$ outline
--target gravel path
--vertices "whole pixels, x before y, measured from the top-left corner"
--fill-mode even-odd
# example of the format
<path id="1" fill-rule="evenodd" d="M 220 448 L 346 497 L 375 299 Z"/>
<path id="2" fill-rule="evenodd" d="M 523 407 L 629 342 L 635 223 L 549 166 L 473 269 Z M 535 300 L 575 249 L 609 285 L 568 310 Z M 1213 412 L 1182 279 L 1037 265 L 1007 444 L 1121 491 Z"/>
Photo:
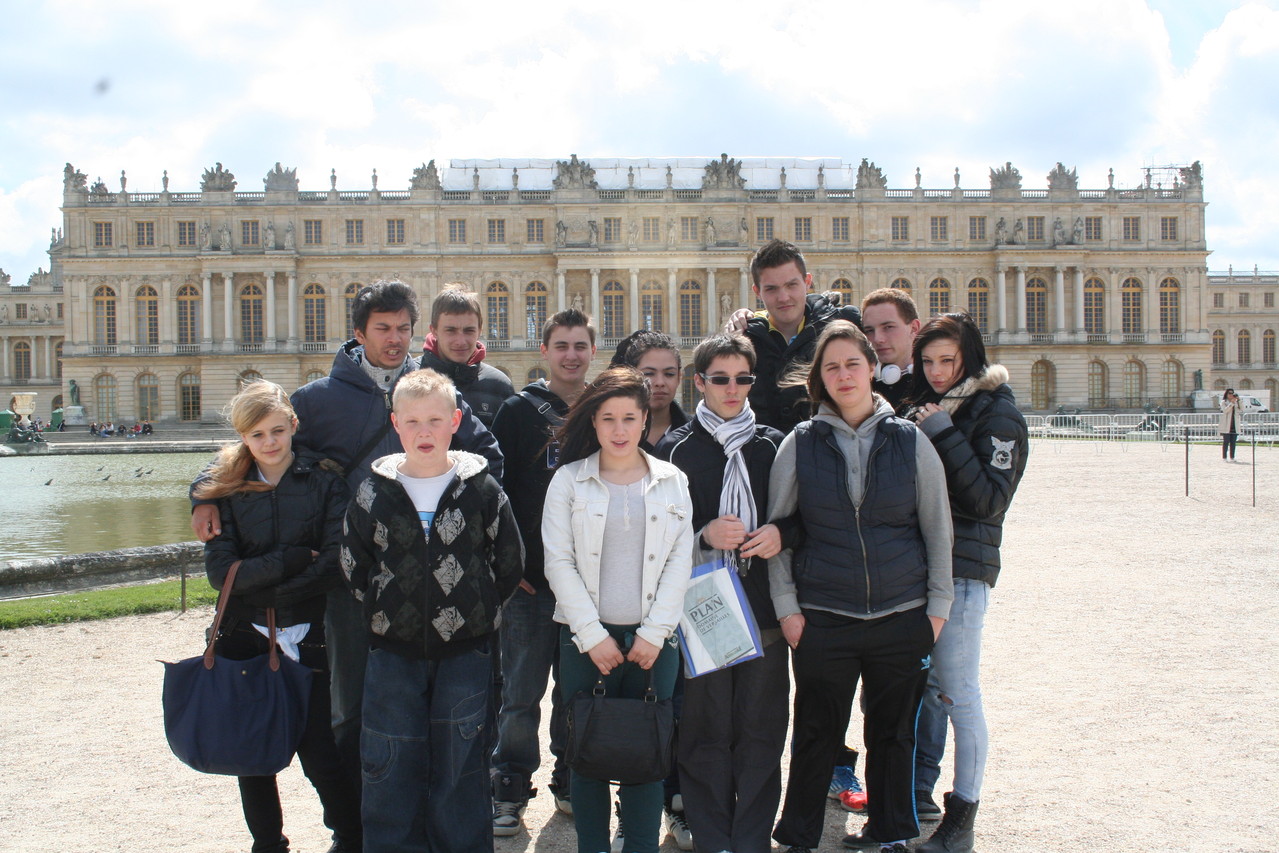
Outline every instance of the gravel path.
<path id="1" fill-rule="evenodd" d="M 1279 784 L 1279 677 L 1273 664 L 1276 647 L 1268 628 L 1279 616 L 1279 450 L 1258 450 L 1258 507 L 1251 506 L 1252 464 L 1221 462 L 1216 447 L 1192 447 L 1190 498 L 1183 496 L 1183 449 L 1176 447 L 1038 441 L 1007 526 L 1003 572 L 988 615 L 984 673 L 992 747 L 978 827 L 981 851 L 1279 851 L 1272 809 Z M 208 610 L 0 632 L 0 850 L 83 853 L 148 850 L 219 853 L 249 849 L 233 780 L 190 772 L 169 753 L 160 722 L 160 658 L 171 660 L 196 654 Z M 316 798 L 295 764 L 280 776 L 286 823 L 295 851 L 322 853 L 328 848 Z M 526 820 L 530 832 L 496 842 L 497 853 L 574 850 L 571 820 L 555 815 L 545 794 L 532 801 Z M 832 807 L 822 850 L 838 850 L 838 836 L 861 822 Z"/>

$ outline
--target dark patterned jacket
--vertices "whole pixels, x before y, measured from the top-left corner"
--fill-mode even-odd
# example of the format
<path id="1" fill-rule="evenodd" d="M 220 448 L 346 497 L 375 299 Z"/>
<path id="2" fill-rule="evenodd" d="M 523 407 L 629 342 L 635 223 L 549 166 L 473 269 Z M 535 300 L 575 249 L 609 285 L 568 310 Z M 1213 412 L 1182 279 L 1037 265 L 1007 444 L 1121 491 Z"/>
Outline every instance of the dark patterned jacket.
<path id="1" fill-rule="evenodd" d="M 483 457 L 462 451 L 449 451 L 449 459 L 458 466 L 455 478 L 441 497 L 428 536 L 424 536 L 417 509 L 395 474 L 405 454 L 394 454 L 376 460 L 370 476 L 360 484 L 348 508 L 344 524 L 340 563 L 348 585 L 363 603 L 370 644 L 411 658 L 439 660 L 478 647 L 496 631 L 503 602 L 514 592 L 522 576 L 523 547 L 507 497 L 492 477 Z"/>

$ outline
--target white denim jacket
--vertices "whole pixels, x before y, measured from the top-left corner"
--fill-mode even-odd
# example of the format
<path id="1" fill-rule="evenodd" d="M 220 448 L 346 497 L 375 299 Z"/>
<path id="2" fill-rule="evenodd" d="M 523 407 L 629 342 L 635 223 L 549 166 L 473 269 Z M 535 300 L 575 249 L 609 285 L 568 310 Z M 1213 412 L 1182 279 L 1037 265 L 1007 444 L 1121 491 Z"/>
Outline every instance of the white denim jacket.
<path id="1" fill-rule="evenodd" d="M 557 602 L 553 620 L 568 626 L 578 649 L 587 652 L 608 636 L 598 614 L 601 551 L 609 501 L 608 489 L 599 472 L 599 452 L 566 465 L 556 472 L 546 493 L 542 521 L 546 576 Z M 691 505 L 686 476 L 673 465 L 645 454 L 650 477 L 644 493 L 645 518 L 642 619 L 637 635 L 658 647 L 674 633 L 682 611 L 684 594 L 691 575 L 693 540 Z"/>

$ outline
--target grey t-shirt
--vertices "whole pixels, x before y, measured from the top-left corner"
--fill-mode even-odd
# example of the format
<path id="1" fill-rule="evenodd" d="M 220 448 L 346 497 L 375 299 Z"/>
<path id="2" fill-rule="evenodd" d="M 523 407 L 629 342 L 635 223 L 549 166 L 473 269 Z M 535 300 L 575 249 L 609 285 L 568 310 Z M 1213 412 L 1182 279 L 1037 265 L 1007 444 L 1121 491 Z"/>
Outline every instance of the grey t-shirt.
<path id="1" fill-rule="evenodd" d="M 599 598 L 599 620 L 605 624 L 628 625 L 640 623 L 643 612 L 643 559 L 645 539 L 645 513 L 644 490 L 649 480 L 647 476 L 633 483 L 623 486 L 605 481 L 609 492 L 609 504 L 601 551 Z"/>

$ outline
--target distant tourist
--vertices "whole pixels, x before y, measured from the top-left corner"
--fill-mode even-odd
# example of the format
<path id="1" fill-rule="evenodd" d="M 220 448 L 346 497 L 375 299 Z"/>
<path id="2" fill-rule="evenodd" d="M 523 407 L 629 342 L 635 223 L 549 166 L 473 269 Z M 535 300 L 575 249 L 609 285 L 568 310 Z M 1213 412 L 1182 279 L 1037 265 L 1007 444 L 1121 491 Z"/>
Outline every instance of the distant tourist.
<path id="1" fill-rule="evenodd" d="M 1224 393 L 1220 404 L 1221 414 L 1219 421 L 1219 432 L 1222 437 L 1222 461 L 1235 461 L 1235 456 L 1240 410 L 1240 400 L 1234 389 L 1228 389 Z"/>

